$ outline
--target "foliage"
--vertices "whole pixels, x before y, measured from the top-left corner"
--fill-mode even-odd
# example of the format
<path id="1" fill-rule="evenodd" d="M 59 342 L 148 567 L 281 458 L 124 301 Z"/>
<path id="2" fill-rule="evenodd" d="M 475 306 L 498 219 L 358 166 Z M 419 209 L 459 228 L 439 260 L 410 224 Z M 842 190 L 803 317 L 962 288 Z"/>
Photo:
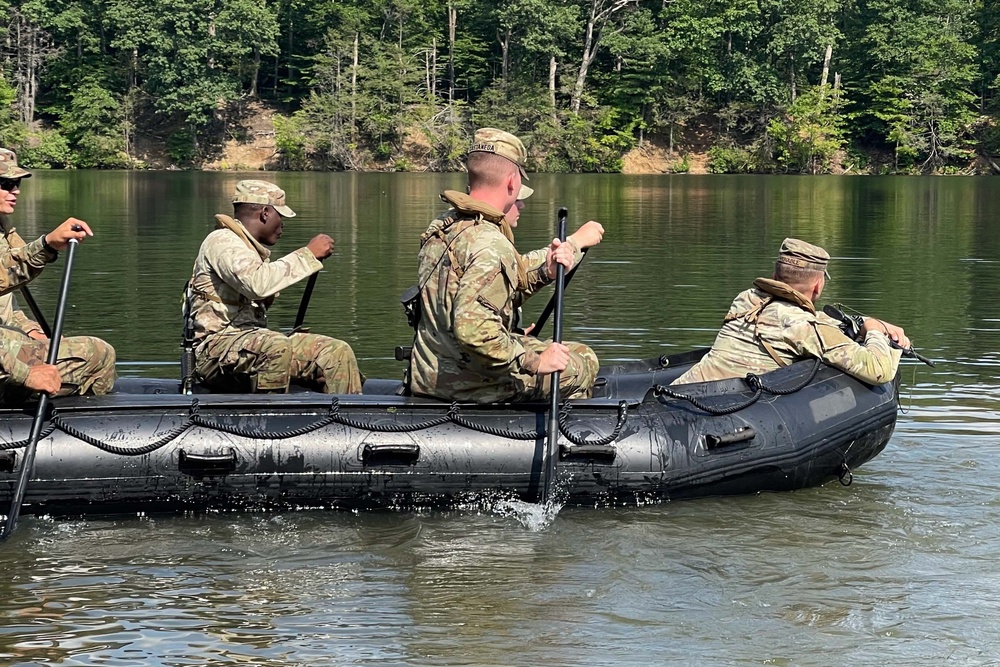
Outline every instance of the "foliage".
<path id="1" fill-rule="evenodd" d="M 733 174 L 748 173 L 754 170 L 754 163 L 751 153 L 747 149 L 736 146 L 717 145 L 710 148 L 708 152 L 708 169 L 711 173 L 720 174 Z"/>
<path id="2" fill-rule="evenodd" d="M 842 120 L 837 108 L 845 102 L 836 91 L 821 87 L 814 87 L 800 94 L 783 115 L 770 121 L 766 135 L 775 142 L 774 160 L 780 171 L 815 174 L 829 172 L 834 155 L 844 147 Z"/>
<path id="3" fill-rule="evenodd" d="M 23 145 L 19 147 L 19 162 L 28 168 L 60 168 L 73 167 L 73 155 L 67 140 L 57 129 L 44 129 L 36 132 L 29 132 Z"/>
<path id="4" fill-rule="evenodd" d="M 302 133 L 302 117 L 288 117 L 277 115 L 274 118 L 276 146 L 280 167 L 289 170 L 304 170 L 308 165 L 305 139 Z"/>
<path id="5" fill-rule="evenodd" d="M 829 169 L 832 156 L 891 155 L 891 170 L 933 172 L 966 167 L 975 153 L 996 155 L 1000 120 L 1000 15 L 987 0 L 445 0 L 61 0 L 1 0 L 10 26 L 0 44 L 0 142 L 28 152 L 40 163 L 86 167 L 135 166 L 136 144 L 163 146 L 175 164 L 196 166 L 241 132 L 239 124 L 251 102 L 275 110 L 279 166 L 286 169 L 457 168 L 474 126 L 493 125 L 517 132 L 530 144 L 536 169 L 614 172 L 635 141 L 655 136 L 686 154 L 693 144 L 710 147 L 710 169 L 725 172 L 768 171 L 820 173 Z M 413 152 L 413 133 L 425 137 L 430 147 Z"/>

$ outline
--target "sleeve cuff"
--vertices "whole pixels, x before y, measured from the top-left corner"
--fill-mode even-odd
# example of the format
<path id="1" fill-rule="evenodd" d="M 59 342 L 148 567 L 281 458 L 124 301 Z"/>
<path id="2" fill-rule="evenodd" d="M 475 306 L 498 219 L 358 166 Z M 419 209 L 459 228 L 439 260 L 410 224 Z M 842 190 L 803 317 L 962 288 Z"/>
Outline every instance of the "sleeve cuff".
<path id="1" fill-rule="evenodd" d="M 9 369 L 5 369 L 11 374 L 11 378 L 17 385 L 22 386 L 26 385 L 31 366 L 15 359 Z"/>
<path id="2" fill-rule="evenodd" d="M 521 358 L 520 363 L 520 367 L 523 373 L 530 375 L 537 375 L 540 362 L 540 354 L 532 350 L 525 350 L 524 354 Z"/>
<path id="3" fill-rule="evenodd" d="M 301 255 L 306 265 L 310 270 L 310 274 L 320 271 L 323 267 L 322 261 L 317 259 L 307 247 L 301 247 L 298 251 Z"/>
<path id="4" fill-rule="evenodd" d="M 39 239 L 42 248 L 45 254 L 46 262 L 50 262 L 55 261 L 58 257 L 58 251 L 49 244 L 46 239 L 46 235 L 43 234 Z"/>

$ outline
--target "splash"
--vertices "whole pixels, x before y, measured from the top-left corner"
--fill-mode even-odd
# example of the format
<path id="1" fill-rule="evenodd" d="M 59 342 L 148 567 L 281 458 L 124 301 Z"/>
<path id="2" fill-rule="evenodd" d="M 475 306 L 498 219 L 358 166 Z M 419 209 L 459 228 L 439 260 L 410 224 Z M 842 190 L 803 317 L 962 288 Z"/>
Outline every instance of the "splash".
<path id="1" fill-rule="evenodd" d="M 499 502 L 493 507 L 493 511 L 500 516 L 517 520 L 523 527 L 533 532 L 538 532 L 546 529 L 553 523 L 560 510 L 564 507 L 565 503 L 562 499 L 556 498 L 548 502 L 542 503 L 530 503 L 519 500 L 507 500 Z"/>

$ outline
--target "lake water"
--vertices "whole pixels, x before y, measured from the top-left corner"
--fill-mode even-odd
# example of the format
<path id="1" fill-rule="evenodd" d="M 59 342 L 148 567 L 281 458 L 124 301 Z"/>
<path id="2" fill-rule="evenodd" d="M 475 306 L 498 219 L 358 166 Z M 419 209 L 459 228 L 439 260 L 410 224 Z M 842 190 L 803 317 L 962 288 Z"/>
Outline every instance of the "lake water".
<path id="1" fill-rule="evenodd" d="M 0 665 L 612 665 L 661 664 L 718 665 L 983 665 L 1000 663 L 1000 630 L 990 619 L 1000 611 L 1000 447 L 1000 321 L 995 294 L 1000 284 L 1000 190 L 995 179 L 872 177 L 537 176 L 516 233 L 522 251 L 542 246 L 554 233 L 557 207 L 569 207 L 571 230 L 588 219 L 600 219 L 608 232 L 567 290 L 566 337 L 591 343 L 604 363 L 643 358 L 709 344 L 733 296 L 769 270 L 782 238 L 793 235 L 824 246 L 834 257 L 823 302 L 839 301 L 902 325 L 921 351 L 939 361 L 937 369 L 904 364 L 901 415 L 886 452 L 856 472 L 854 483 L 795 492 L 614 509 L 564 508 L 552 521 L 539 521 L 531 508 L 410 512 L 247 514 L 75 521 L 27 517 L 0 551 Z M 90 222 L 96 233 L 78 251 L 66 332 L 98 334 L 117 347 L 121 375 L 177 376 L 180 290 L 214 213 L 231 211 L 227 198 L 240 174 L 53 172 L 27 179 L 12 221 L 27 239 L 74 215 Z M 463 188 L 462 175 L 273 174 L 297 212 L 275 251 L 280 257 L 322 230 L 338 243 L 317 284 L 306 325 L 351 342 L 368 377 L 397 377 L 401 370 L 391 351 L 411 338 L 397 296 L 414 281 L 418 236 L 442 206 L 438 191 Z M 300 286 L 287 290 L 272 309 L 272 327 L 291 326 L 301 293 Z M 61 264 L 56 264 L 31 289 L 51 314 Z M 527 309 L 529 318 L 543 307 L 547 292 Z"/>

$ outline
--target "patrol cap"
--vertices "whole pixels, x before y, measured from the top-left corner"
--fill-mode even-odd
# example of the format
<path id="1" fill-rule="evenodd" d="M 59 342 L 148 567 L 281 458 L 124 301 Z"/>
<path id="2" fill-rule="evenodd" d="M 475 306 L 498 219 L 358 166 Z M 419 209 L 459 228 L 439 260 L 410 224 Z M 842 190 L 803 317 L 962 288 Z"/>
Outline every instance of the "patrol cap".
<path id="1" fill-rule="evenodd" d="M 285 192 L 276 185 L 267 181 L 257 180 L 244 180 L 237 183 L 233 197 L 233 203 L 246 203 L 270 205 L 276 209 L 283 218 L 295 217 L 296 213 L 285 204 Z"/>
<path id="2" fill-rule="evenodd" d="M 475 133 L 473 143 L 468 153 L 480 152 L 493 153 L 509 160 L 517 165 L 523 180 L 529 180 L 525 170 L 527 156 L 527 152 L 521 140 L 512 134 L 495 128 L 480 128 Z"/>
<path id="3" fill-rule="evenodd" d="M 0 148 L 0 178 L 11 179 L 30 177 L 31 173 L 18 165 L 16 155 L 13 151 L 4 148 Z"/>
<path id="4" fill-rule="evenodd" d="M 827 267 L 830 257 L 827 251 L 820 247 L 795 238 L 785 238 L 781 245 L 777 262 L 806 269 L 821 271 L 829 278 Z"/>
<path id="5" fill-rule="evenodd" d="M 524 200 L 531 196 L 535 191 L 531 188 L 522 184 L 519 191 L 517 199 L 520 200 Z"/>

